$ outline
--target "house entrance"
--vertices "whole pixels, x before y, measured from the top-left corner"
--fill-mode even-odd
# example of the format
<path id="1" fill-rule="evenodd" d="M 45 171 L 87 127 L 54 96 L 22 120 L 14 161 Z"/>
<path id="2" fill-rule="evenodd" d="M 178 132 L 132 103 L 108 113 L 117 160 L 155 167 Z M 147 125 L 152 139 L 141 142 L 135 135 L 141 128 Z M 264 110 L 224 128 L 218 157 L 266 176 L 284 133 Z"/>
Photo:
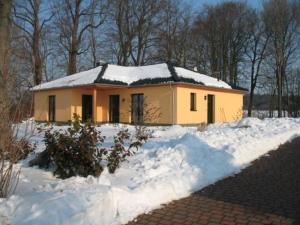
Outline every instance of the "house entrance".
<path id="1" fill-rule="evenodd" d="M 83 122 L 87 122 L 88 120 L 92 120 L 93 112 L 93 96 L 91 95 L 82 95 L 82 120 Z"/>
<path id="2" fill-rule="evenodd" d="M 207 121 L 208 125 L 210 123 L 214 123 L 215 121 L 214 110 L 215 100 L 215 96 L 213 95 L 208 95 L 207 100 Z"/>

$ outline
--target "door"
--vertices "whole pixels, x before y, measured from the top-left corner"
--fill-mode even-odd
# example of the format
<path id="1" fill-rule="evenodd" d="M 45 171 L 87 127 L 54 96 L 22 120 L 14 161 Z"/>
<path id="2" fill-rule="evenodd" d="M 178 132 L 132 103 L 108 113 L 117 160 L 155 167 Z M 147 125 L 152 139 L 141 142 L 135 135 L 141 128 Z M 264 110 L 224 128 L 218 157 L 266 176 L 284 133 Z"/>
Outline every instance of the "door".
<path id="1" fill-rule="evenodd" d="M 215 118 L 214 117 L 214 104 L 215 96 L 213 95 L 208 95 L 207 100 L 207 121 L 208 125 L 210 123 L 214 123 Z"/>
<path id="2" fill-rule="evenodd" d="M 82 121 L 85 122 L 89 120 L 92 121 L 93 117 L 93 99 L 92 95 L 82 95 Z"/>
<path id="3" fill-rule="evenodd" d="M 49 118 L 49 122 L 55 122 L 55 109 L 56 111 L 55 102 L 55 96 L 49 96 L 48 102 L 49 102 L 48 112 Z"/>
<path id="4" fill-rule="evenodd" d="M 120 108 L 119 99 L 119 95 L 110 95 L 109 98 L 109 122 L 112 123 L 119 123 L 119 106 Z"/>
<path id="5" fill-rule="evenodd" d="M 132 97 L 132 110 L 131 108 L 132 116 L 132 123 L 136 124 L 140 124 L 143 123 L 144 103 L 144 95 L 142 94 L 133 94 Z"/>

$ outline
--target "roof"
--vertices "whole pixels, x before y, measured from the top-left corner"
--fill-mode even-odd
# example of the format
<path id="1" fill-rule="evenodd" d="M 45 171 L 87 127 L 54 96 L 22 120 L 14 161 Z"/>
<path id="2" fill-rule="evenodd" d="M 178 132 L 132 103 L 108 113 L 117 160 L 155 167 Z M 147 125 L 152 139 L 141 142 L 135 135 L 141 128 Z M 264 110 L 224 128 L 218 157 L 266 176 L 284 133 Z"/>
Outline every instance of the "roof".
<path id="1" fill-rule="evenodd" d="M 99 73 L 101 72 L 102 68 L 103 67 L 99 66 L 90 70 L 77 73 L 73 75 L 63 77 L 49 82 L 43 83 L 39 85 L 33 87 L 31 90 L 35 91 L 36 90 L 40 90 L 56 88 L 65 87 L 72 87 L 86 85 L 93 84 L 94 82 L 97 78 Z"/>
<path id="2" fill-rule="evenodd" d="M 123 66 L 107 64 L 82 72 L 71 75 L 38 85 L 32 88 L 33 91 L 57 88 L 66 87 L 72 87 L 96 84 L 110 84 L 128 86 L 145 85 L 149 84 L 170 83 L 182 82 L 185 83 L 190 83 L 226 89 L 237 89 L 241 90 L 240 88 L 232 87 L 223 81 L 217 79 L 200 73 L 183 68 L 174 66 L 168 63 L 159 64 L 144 66 Z"/>

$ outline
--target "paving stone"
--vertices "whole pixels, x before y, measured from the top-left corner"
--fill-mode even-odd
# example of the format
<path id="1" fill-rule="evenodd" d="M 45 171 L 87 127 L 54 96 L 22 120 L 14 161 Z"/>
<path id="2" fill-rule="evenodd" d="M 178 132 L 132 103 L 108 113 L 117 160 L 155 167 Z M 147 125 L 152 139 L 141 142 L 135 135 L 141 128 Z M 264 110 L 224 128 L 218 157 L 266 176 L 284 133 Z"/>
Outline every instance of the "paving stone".
<path id="1" fill-rule="evenodd" d="M 245 169 L 240 173 L 232 177 L 227 178 L 207 187 L 200 191 L 193 194 L 186 198 L 171 202 L 160 209 L 155 210 L 150 214 L 141 215 L 127 225 L 209 225 L 217 225 L 217 224 L 230 225 L 300 225 L 300 138 L 296 138 L 291 142 L 280 146 L 278 150 L 270 152 L 269 155 L 254 161 L 251 166 Z"/>

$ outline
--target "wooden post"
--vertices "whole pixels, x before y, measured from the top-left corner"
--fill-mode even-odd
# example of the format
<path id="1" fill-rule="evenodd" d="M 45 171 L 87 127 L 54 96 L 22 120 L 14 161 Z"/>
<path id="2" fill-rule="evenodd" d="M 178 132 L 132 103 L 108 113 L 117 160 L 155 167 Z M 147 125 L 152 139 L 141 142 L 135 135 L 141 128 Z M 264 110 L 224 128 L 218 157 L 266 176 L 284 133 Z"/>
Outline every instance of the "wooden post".
<path id="1" fill-rule="evenodd" d="M 93 90 L 93 122 L 96 123 L 97 121 L 97 90 L 95 87 Z"/>

